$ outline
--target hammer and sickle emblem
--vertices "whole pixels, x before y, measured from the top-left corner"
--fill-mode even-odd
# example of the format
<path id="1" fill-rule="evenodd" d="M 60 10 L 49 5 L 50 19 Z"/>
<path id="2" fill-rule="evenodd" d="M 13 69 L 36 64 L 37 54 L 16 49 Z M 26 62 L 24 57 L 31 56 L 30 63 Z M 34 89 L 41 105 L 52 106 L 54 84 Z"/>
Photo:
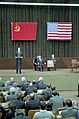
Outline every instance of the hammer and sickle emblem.
<path id="1" fill-rule="evenodd" d="M 20 30 L 20 26 L 16 25 L 14 30 L 15 32 L 19 32 Z"/>

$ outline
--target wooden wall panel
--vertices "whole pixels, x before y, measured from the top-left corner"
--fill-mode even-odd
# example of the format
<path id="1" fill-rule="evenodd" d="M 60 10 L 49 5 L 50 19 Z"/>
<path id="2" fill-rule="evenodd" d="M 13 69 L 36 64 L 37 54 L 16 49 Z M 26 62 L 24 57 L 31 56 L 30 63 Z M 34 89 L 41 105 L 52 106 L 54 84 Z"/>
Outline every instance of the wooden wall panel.
<path id="1" fill-rule="evenodd" d="M 16 60 L 12 58 L 2 58 L 4 59 L 0 59 L 0 69 L 16 69 Z M 64 57 L 66 58 L 60 57 L 58 58 L 57 59 L 57 65 L 56 63 L 57 67 L 58 68 L 71 68 L 71 59 L 73 58 Z M 33 65 L 33 58 L 27 57 L 28 58 L 23 58 L 22 61 L 22 69 L 33 69 L 34 68 Z M 49 58 L 50 61 L 51 58 L 44 57 L 44 61 L 46 62 Z M 79 58 L 76 59 L 79 60 Z M 74 57 L 74 59 L 75 59 L 75 58 Z"/>

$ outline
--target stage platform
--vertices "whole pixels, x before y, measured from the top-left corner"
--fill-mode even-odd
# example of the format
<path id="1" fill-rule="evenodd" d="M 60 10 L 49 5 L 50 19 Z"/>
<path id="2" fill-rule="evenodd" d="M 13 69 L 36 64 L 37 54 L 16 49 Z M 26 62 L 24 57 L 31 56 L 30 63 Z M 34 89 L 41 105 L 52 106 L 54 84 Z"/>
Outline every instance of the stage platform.
<path id="1" fill-rule="evenodd" d="M 11 70 L 0 70 L 0 75 L 50 75 L 63 74 L 70 74 L 71 73 L 71 69 L 57 69 L 55 72 L 52 68 L 50 71 L 46 71 L 46 70 L 42 72 L 40 71 L 34 71 L 34 69 L 22 69 L 22 73 L 21 74 L 17 73 L 19 74 L 16 74 L 16 70 L 15 70 L 9 69 Z"/>

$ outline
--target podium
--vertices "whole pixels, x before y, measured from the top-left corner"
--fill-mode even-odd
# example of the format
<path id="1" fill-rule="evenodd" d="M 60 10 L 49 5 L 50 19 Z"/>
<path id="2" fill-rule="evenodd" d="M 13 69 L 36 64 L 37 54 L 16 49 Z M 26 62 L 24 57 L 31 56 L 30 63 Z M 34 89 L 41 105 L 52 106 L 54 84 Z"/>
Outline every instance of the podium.
<path id="1" fill-rule="evenodd" d="M 16 62 L 16 73 L 21 73 L 21 69 L 22 59 L 24 57 L 20 56 L 15 56 Z"/>

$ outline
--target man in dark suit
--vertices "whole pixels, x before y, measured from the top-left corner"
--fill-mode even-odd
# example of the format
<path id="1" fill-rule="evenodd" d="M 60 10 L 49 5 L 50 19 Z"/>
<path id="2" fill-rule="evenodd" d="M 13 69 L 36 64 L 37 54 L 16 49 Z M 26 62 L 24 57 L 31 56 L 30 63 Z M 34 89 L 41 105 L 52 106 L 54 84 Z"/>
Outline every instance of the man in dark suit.
<path id="1" fill-rule="evenodd" d="M 35 57 L 33 61 L 34 70 L 36 71 L 37 69 L 37 64 L 38 66 L 37 61 L 37 57 Z"/>
<path id="2" fill-rule="evenodd" d="M 25 109 L 25 103 L 22 99 L 21 95 L 18 94 L 17 99 L 11 101 L 15 106 L 16 104 L 16 108 L 19 109 Z"/>
<path id="3" fill-rule="evenodd" d="M 47 84 L 44 83 L 44 81 L 43 77 L 39 77 L 39 81 L 36 83 L 37 87 L 37 89 L 46 89 L 47 85 Z"/>
<path id="4" fill-rule="evenodd" d="M 51 85 L 47 85 L 46 90 L 45 88 L 42 92 L 42 95 L 44 95 L 44 99 L 47 101 L 48 100 L 52 97 L 52 93 L 53 91 L 51 89 Z"/>
<path id="5" fill-rule="evenodd" d="M 18 51 L 17 49 L 15 56 L 16 60 L 16 73 L 21 73 L 21 63 L 23 55 L 22 51 L 21 51 L 20 47 L 18 47 Z"/>
<path id="6" fill-rule="evenodd" d="M 34 95 L 32 93 L 29 97 L 29 100 L 26 104 L 26 114 L 28 114 L 28 111 L 32 109 L 39 109 L 40 107 L 40 100 L 39 99 L 35 99 Z"/>
<path id="7" fill-rule="evenodd" d="M 29 83 L 26 79 L 27 78 L 23 76 L 21 79 L 21 83 L 20 86 L 24 92 L 26 89 L 27 87 L 28 89 Z"/>

